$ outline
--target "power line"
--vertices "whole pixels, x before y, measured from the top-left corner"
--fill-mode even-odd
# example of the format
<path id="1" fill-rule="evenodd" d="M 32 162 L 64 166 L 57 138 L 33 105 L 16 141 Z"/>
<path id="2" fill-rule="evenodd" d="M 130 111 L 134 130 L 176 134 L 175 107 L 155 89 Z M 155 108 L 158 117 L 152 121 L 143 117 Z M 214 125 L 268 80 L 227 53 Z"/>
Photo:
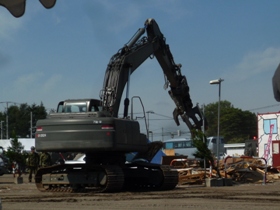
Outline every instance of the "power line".
<path id="1" fill-rule="evenodd" d="M 160 114 L 156 113 L 153 114 L 164 117 L 171 119 L 174 119 L 172 117 Z"/>
<path id="2" fill-rule="evenodd" d="M 262 109 L 269 108 L 273 107 L 280 106 L 280 102 L 279 104 L 276 104 L 262 107 L 252 109 L 246 110 L 249 111 L 253 111 Z"/>

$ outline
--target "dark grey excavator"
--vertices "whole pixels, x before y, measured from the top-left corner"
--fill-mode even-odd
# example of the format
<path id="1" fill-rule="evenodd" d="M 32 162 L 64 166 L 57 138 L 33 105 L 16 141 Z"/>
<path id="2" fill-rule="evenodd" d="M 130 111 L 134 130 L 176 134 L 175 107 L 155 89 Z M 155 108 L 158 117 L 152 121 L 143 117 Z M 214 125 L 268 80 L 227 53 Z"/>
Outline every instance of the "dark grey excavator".
<path id="1" fill-rule="evenodd" d="M 155 57 L 162 68 L 166 81 L 166 88 L 169 87 L 169 94 L 175 103 L 176 107 L 173 113 L 175 122 L 179 124 L 178 115 L 184 121 L 190 130 L 201 129 L 204 120 L 197 106 L 193 107 L 189 92 L 189 87 L 185 76 L 181 74 L 181 65 L 174 62 L 173 57 L 163 35 L 154 19 L 149 19 L 145 21 L 144 27 L 139 29 L 129 42 L 110 59 L 105 75 L 103 87 L 100 93 L 100 100 L 94 99 L 81 99 L 61 101 L 58 105 L 56 113 L 49 114 L 47 119 L 37 121 L 36 140 L 36 147 L 37 151 L 60 152 L 77 152 L 86 154 L 85 164 L 56 165 L 39 169 L 36 175 L 36 186 L 41 191 L 73 191 L 90 190 L 100 192 L 115 192 L 123 189 L 168 190 L 172 189 L 178 184 L 178 173 L 167 166 L 152 164 L 151 160 L 162 146 L 162 142 L 153 142 L 149 143 L 145 134 L 140 133 L 139 123 L 128 117 L 128 108 L 129 104 L 128 93 L 131 74 L 148 58 Z M 126 98 L 124 102 L 124 116 L 118 117 L 120 102 L 125 86 L 127 86 Z M 137 154 L 133 161 L 126 162 L 126 153 L 136 152 Z M 20 16 L 20 12 L 15 15 L 7 1 L 0 0 L 0 4 L 6 6 L 14 16 Z M 146 31 L 147 36 L 143 36 Z"/>
<path id="2" fill-rule="evenodd" d="M 49 114 L 47 119 L 37 121 L 36 142 L 36 149 L 40 151 L 57 152 L 77 152 L 86 154 L 85 164 L 58 165 L 38 170 L 36 177 L 36 183 L 39 190 L 50 190 L 61 191 L 66 190 L 89 189 L 101 192 L 118 191 L 124 188 L 142 189 L 144 188 L 162 190 L 172 189 L 177 185 L 178 179 L 177 172 L 170 169 L 170 167 L 150 163 L 155 154 L 162 146 L 162 142 L 153 142 L 149 143 L 145 134 L 140 133 L 140 127 L 138 122 L 128 117 L 128 108 L 129 104 L 128 91 L 124 103 L 124 115 L 119 118 L 118 113 L 121 99 L 125 86 L 129 87 L 130 75 L 148 58 L 154 56 L 160 64 L 169 87 L 169 94 L 176 104 L 174 119 L 179 123 L 178 116 L 180 116 L 190 129 L 201 129 L 203 118 L 197 106 L 193 107 L 186 78 L 181 73 L 180 65 L 175 64 L 169 46 L 154 19 L 147 19 L 144 28 L 140 28 L 127 44 L 122 48 L 111 58 L 106 71 L 104 81 L 99 100 L 95 99 L 81 99 L 60 101 L 56 113 Z M 147 161 L 138 161 L 126 162 L 126 153 L 137 152 L 137 160 L 142 159 Z M 142 36 L 146 32 L 148 36 Z"/>

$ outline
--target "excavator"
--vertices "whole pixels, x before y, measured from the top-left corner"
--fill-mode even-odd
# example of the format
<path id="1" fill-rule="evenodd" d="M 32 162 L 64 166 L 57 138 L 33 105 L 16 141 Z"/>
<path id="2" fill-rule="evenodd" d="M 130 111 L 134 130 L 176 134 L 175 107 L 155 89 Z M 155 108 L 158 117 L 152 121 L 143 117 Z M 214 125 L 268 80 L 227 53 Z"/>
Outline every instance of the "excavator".
<path id="1" fill-rule="evenodd" d="M 36 185 L 39 191 L 72 192 L 88 191 L 101 192 L 118 192 L 124 189 L 141 190 L 173 190 L 178 183 L 178 173 L 169 166 L 151 163 L 152 158 L 163 146 L 162 142 L 149 142 L 146 135 L 140 132 L 139 122 L 128 116 L 130 76 L 146 59 L 155 57 L 162 68 L 166 82 L 165 88 L 169 88 L 168 92 L 176 107 L 173 112 L 175 123 L 179 125 L 179 115 L 190 131 L 195 130 L 201 130 L 205 120 L 198 106 L 193 106 L 186 77 L 181 74 L 181 64 L 175 64 L 172 54 L 164 36 L 161 32 L 158 25 L 154 19 L 147 19 L 144 24 L 120 50 L 112 56 L 107 67 L 102 88 L 100 92 L 100 99 L 71 99 L 59 102 L 56 113 L 50 113 L 46 119 L 38 120 L 36 125 L 35 142 L 37 151 L 58 152 L 76 152 L 85 154 L 85 163 L 63 164 L 40 168 L 35 177 Z M 127 88 L 123 116 L 119 118 L 119 108 L 125 86 Z M 137 153 L 133 160 L 127 161 L 125 155 L 132 152 Z M 0 5 L 4 5 L 5 0 L 0 0 Z"/>
<path id="2" fill-rule="evenodd" d="M 169 94 L 177 106 L 173 112 L 175 122 L 179 124 L 179 115 L 186 124 L 190 130 L 201 129 L 204 120 L 198 106 L 193 107 L 186 78 L 181 73 L 181 65 L 175 63 L 168 44 L 154 19 L 147 19 L 143 27 L 138 30 L 126 45 L 111 57 L 105 73 L 103 87 L 100 93 L 100 100 L 94 99 L 79 99 L 67 100 L 59 102 L 56 113 L 49 114 L 46 119 L 38 120 L 36 126 L 35 142 L 37 151 L 60 152 L 80 152 L 85 153 L 85 164 L 63 164 L 39 169 L 36 175 L 36 186 L 41 191 L 82 191 L 87 190 L 101 192 L 116 192 L 123 189 L 144 190 L 172 190 L 178 183 L 178 173 L 167 166 L 151 163 L 151 159 L 162 148 L 162 142 L 153 142 L 149 143 L 145 134 L 140 133 L 139 122 L 128 117 L 130 76 L 147 58 L 155 56 L 162 69 L 169 87 Z M 124 101 L 124 114 L 120 118 L 118 113 L 125 85 L 127 89 Z M 126 162 L 126 153 L 136 152 L 135 161 Z M 147 36 L 143 36 L 146 31 Z"/>

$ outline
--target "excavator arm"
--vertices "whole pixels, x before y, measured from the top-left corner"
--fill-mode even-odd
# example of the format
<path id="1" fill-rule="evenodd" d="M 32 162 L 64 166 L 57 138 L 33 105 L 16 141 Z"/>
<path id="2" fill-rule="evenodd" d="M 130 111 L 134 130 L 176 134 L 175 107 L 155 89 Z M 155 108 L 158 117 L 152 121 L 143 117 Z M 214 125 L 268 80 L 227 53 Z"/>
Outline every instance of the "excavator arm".
<path id="1" fill-rule="evenodd" d="M 173 112 L 174 119 L 177 125 L 179 125 L 178 115 L 180 115 L 183 121 L 186 123 L 190 130 L 195 129 L 201 129 L 203 122 L 202 116 L 198 107 L 193 105 L 189 93 L 189 88 L 186 77 L 181 74 L 181 65 L 174 62 L 173 57 L 168 45 L 165 42 L 165 38 L 159 29 L 158 25 L 154 19 L 147 19 L 144 25 L 144 28 L 140 28 L 130 41 L 111 58 L 106 71 L 103 86 L 100 95 L 102 102 L 103 109 L 111 112 L 113 117 L 118 117 L 118 112 L 123 91 L 126 84 L 129 86 L 129 79 L 131 74 L 149 57 L 155 56 L 158 61 L 169 84 L 170 89 L 169 94 L 175 103 L 176 107 Z M 15 17 L 20 17 L 24 14 L 26 5 L 26 0 L 0 0 L 0 6 L 4 7 Z M 39 0 L 45 8 L 52 8 L 55 4 L 57 0 Z M 128 97 L 126 97 L 125 102 L 124 118 L 127 116 L 129 101 Z M 147 36 L 142 37 L 146 30 Z"/>
<path id="2" fill-rule="evenodd" d="M 165 38 L 159 29 L 158 25 L 154 19 L 147 19 L 144 25 L 144 28 L 140 28 L 127 44 L 122 48 L 111 58 L 106 71 L 103 86 L 100 96 L 103 109 L 111 112 L 114 117 L 118 117 L 118 112 L 122 95 L 125 85 L 129 85 L 129 79 L 131 74 L 149 57 L 156 57 L 162 69 L 169 86 L 169 94 L 175 103 L 176 107 L 173 113 L 174 119 L 177 125 L 179 125 L 178 115 L 180 115 L 183 121 L 186 123 L 190 130 L 197 129 L 201 129 L 204 120 L 197 106 L 193 107 L 189 92 L 189 88 L 186 77 L 181 74 L 181 64 L 175 64 L 172 54 L 169 47 L 165 42 Z M 127 115 L 128 105 L 129 105 L 128 92 L 125 101 L 124 119 Z M 146 32 L 148 36 L 142 36 Z"/>

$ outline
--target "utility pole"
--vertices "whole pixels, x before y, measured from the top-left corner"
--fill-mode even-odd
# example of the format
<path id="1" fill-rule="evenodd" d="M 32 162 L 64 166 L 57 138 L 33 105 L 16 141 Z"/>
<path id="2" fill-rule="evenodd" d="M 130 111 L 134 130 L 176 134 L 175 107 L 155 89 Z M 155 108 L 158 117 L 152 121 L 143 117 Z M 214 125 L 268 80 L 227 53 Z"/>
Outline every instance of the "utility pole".
<path id="1" fill-rule="evenodd" d="M 12 103 L 17 104 L 19 103 L 8 101 L 4 102 L 0 102 L 1 103 L 6 103 L 6 139 L 9 139 L 9 135 L 8 120 L 8 113 L 9 103 Z"/>
<path id="2" fill-rule="evenodd" d="M 221 93 L 221 83 L 225 80 L 220 78 L 221 79 L 211 80 L 210 83 L 212 85 L 218 84 L 219 85 L 218 98 L 219 96 L 218 107 L 218 119 L 217 136 L 216 144 L 217 146 L 217 153 L 216 151 L 217 157 L 217 169 L 219 170 L 219 163 L 220 153 L 219 149 L 220 145 L 220 109 Z M 219 175 L 219 171 L 218 172 Z"/>
<path id="3" fill-rule="evenodd" d="M 8 103 L 10 102 L 6 102 L 7 107 L 6 116 L 6 139 L 9 139 L 8 130 Z"/>
<path id="4" fill-rule="evenodd" d="M 2 123 L 5 121 L 1 121 L 1 135 L 1 139 L 3 139 L 3 127 Z"/>
<path id="5" fill-rule="evenodd" d="M 149 114 L 154 114 L 154 112 L 152 111 L 148 111 L 146 112 L 148 115 L 148 120 L 147 129 L 147 133 L 148 139 L 150 135 L 149 136 L 150 131 L 149 128 L 150 130 L 149 125 Z"/>
<path id="6" fill-rule="evenodd" d="M 9 103 L 13 103 L 11 102 L 0 102 L 1 103 L 5 103 L 6 105 L 6 139 L 9 139 L 8 132 L 8 107 Z"/>
<path id="7" fill-rule="evenodd" d="M 164 141 L 163 128 L 162 126 L 162 143 Z"/>
<path id="8" fill-rule="evenodd" d="M 33 125 L 32 112 L 30 112 L 30 138 L 32 138 L 32 129 Z"/>

